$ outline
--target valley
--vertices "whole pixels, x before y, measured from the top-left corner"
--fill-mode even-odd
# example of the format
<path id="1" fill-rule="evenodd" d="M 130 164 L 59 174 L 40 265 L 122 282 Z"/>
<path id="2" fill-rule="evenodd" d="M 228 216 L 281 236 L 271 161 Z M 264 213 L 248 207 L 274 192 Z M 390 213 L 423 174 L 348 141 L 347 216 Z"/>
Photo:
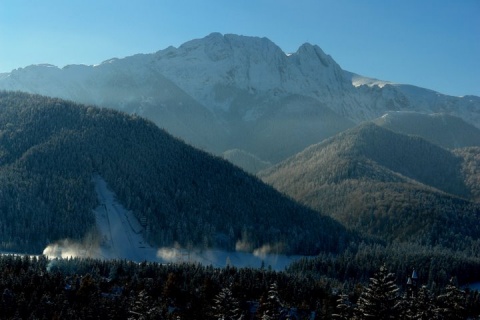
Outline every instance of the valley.
<path id="1" fill-rule="evenodd" d="M 0 74 L 0 251 L 21 254 L 0 256 L 3 265 L 0 292 L 20 291 L 16 281 L 56 283 L 49 296 L 22 294 L 43 307 L 35 311 L 48 316 L 49 297 L 68 302 L 70 310 L 84 310 L 94 291 L 104 314 L 137 312 L 134 316 L 150 313 L 159 319 L 188 314 L 192 318 L 198 310 L 211 317 L 212 309 L 196 305 L 215 301 L 226 288 L 242 299 L 244 315 L 257 305 L 264 306 L 276 282 L 290 305 L 281 307 L 294 315 L 321 314 L 333 316 L 349 298 L 361 304 L 370 279 L 389 268 L 396 276 L 399 295 L 395 296 L 410 309 L 405 283 L 415 269 L 432 306 L 444 308 L 443 293 L 480 281 L 480 97 L 453 97 L 427 89 L 367 77 L 344 70 L 318 46 L 306 43 L 288 55 L 267 38 L 214 33 L 150 54 L 138 54 L 120 59 L 110 59 L 94 66 L 70 65 L 60 68 L 46 64 L 29 66 Z M 472 315 L 477 309 L 479 294 L 463 294 Z M 22 310 L 16 305 L 5 311 Z M 343 310 L 353 312 L 357 304 Z"/>

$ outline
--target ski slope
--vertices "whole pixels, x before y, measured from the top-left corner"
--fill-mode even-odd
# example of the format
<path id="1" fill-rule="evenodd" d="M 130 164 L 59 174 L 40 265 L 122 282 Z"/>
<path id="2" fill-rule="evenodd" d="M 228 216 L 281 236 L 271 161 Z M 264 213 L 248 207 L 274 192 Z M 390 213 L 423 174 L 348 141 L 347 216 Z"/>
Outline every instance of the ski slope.
<path id="1" fill-rule="evenodd" d="M 303 257 L 271 254 L 266 253 L 260 248 L 252 253 L 237 251 L 228 251 L 216 249 L 201 250 L 197 249 L 187 249 L 177 246 L 173 247 L 157 248 L 150 246 L 144 238 L 144 229 L 135 216 L 117 201 L 115 193 L 110 190 L 105 180 L 96 174 L 93 180 L 100 205 L 94 211 L 99 237 L 100 241 L 76 243 L 68 239 L 51 244 L 45 248 L 43 254 L 51 258 L 86 257 L 104 259 L 124 259 L 138 262 L 145 261 L 164 263 L 199 263 L 205 265 L 211 265 L 215 267 L 224 267 L 228 265 L 237 267 L 268 268 L 275 270 L 283 270 L 292 262 Z"/>
<path id="2" fill-rule="evenodd" d="M 98 228 L 101 235 L 100 249 L 99 251 L 100 257 L 108 259 L 124 259 L 136 261 L 151 260 L 151 256 L 155 256 L 155 249 L 149 246 L 143 238 L 143 228 L 134 216 L 132 212 L 128 211 L 120 204 L 116 200 L 114 193 L 108 189 L 106 182 L 98 175 L 93 178 L 95 183 L 95 189 L 100 205 L 94 210 Z"/>

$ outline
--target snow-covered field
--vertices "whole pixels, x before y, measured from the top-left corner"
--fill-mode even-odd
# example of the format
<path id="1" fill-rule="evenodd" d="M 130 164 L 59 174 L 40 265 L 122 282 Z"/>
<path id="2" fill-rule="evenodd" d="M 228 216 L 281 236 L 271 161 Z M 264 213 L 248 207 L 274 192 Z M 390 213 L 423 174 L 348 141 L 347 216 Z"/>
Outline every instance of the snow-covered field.
<path id="1" fill-rule="evenodd" d="M 188 250 L 180 247 L 158 248 L 151 247 L 145 240 L 143 236 L 144 229 L 134 215 L 123 207 L 116 199 L 115 195 L 108 187 L 104 179 L 96 175 L 93 179 L 100 204 L 94 211 L 100 236 L 100 241 L 85 241 L 78 243 L 67 240 L 61 241 L 50 245 L 44 250 L 44 254 L 51 258 L 60 257 L 64 258 L 73 257 L 88 257 L 104 259 L 125 259 L 135 261 L 149 261 L 163 263 L 188 262 L 195 262 L 216 267 L 224 267 L 228 265 L 239 267 L 270 268 L 277 270 L 283 270 L 288 265 L 302 256 L 291 256 L 241 252 L 237 251 L 231 252 L 216 249 L 202 250 L 196 249 Z"/>

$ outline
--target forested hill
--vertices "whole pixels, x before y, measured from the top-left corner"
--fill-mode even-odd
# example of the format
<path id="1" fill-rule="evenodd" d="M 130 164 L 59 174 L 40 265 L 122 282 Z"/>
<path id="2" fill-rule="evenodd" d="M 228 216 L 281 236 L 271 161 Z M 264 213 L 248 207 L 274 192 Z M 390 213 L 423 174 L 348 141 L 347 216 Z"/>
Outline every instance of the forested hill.
<path id="1" fill-rule="evenodd" d="M 320 211 L 327 213 L 350 228 L 390 241 L 412 242 L 425 245 L 441 245 L 452 249 L 473 250 L 479 255 L 480 229 L 478 222 L 480 215 L 480 205 L 472 200 L 478 198 L 478 191 L 475 185 L 478 180 L 478 147 L 453 152 L 416 137 L 399 134 L 373 124 L 368 123 L 347 131 L 316 145 L 310 147 L 293 157 L 261 174 L 263 180 L 302 203 Z"/>
<path id="2" fill-rule="evenodd" d="M 429 141 L 449 149 L 468 147 L 480 147 L 480 129 L 466 122 L 462 119 L 451 115 L 442 113 L 426 114 L 415 112 L 389 112 L 379 118 L 371 120 L 376 124 L 396 132 L 406 134 L 419 136 Z"/>
<path id="3" fill-rule="evenodd" d="M 340 224 L 296 203 L 260 181 L 225 161 L 193 148 L 166 133 L 149 121 L 115 111 L 84 106 L 62 100 L 21 93 L 0 92 L 0 250 L 15 250 L 39 252 L 50 242 L 65 238 L 81 239 L 89 232 L 95 232 L 95 221 L 92 209 L 98 204 L 91 176 L 98 174 L 103 177 L 125 207 L 133 211 L 137 217 L 145 217 L 148 227 L 147 239 L 153 246 L 169 246 L 176 242 L 183 246 L 220 247 L 233 250 L 239 242 L 246 251 L 268 245 L 278 252 L 311 254 L 323 251 L 332 252 L 340 250 L 343 244 L 351 240 L 350 236 Z"/>

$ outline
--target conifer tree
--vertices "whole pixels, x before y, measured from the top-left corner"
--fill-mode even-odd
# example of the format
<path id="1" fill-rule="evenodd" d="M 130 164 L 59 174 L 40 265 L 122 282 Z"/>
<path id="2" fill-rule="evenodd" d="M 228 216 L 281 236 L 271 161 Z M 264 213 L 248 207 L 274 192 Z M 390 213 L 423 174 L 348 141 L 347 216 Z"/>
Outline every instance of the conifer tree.
<path id="1" fill-rule="evenodd" d="M 337 300 L 337 313 L 333 314 L 333 317 L 337 319 L 346 320 L 353 319 L 354 317 L 354 309 L 352 303 L 351 303 L 347 294 L 341 294 Z"/>
<path id="2" fill-rule="evenodd" d="M 436 307 L 435 302 L 432 295 L 426 286 L 421 286 L 418 291 L 417 295 L 414 297 L 406 297 L 401 305 L 403 318 L 407 319 L 424 320 L 430 320 L 439 319 L 436 311 Z"/>
<path id="3" fill-rule="evenodd" d="M 382 265 L 379 270 L 370 281 L 369 285 L 362 293 L 358 301 L 357 308 L 359 319 L 374 319 L 378 320 L 391 319 L 398 319 L 399 315 L 398 304 L 399 303 L 398 288 L 394 281 L 394 275 L 388 272 L 386 265 Z"/>
<path id="4" fill-rule="evenodd" d="M 161 319 L 161 309 L 159 305 L 157 306 L 153 300 L 144 289 L 138 293 L 138 295 L 130 303 L 131 307 L 129 311 L 132 319 L 144 320 L 151 319 Z"/>
<path id="5" fill-rule="evenodd" d="M 277 283 L 273 282 L 270 286 L 266 298 L 260 307 L 260 315 L 261 315 L 260 319 L 265 320 L 270 320 L 279 319 L 282 305 L 279 297 Z"/>
<path id="6" fill-rule="evenodd" d="M 437 297 L 439 307 L 437 310 L 440 315 L 445 319 L 465 319 L 465 305 L 466 301 L 465 292 L 456 287 L 453 277 L 445 289 L 445 293 Z"/>
<path id="7" fill-rule="evenodd" d="M 235 320 L 242 319 L 242 313 L 240 309 L 238 300 L 234 296 L 230 288 L 229 287 L 225 287 L 215 296 L 214 303 L 212 307 L 212 313 L 213 319 L 218 320 Z"/>

